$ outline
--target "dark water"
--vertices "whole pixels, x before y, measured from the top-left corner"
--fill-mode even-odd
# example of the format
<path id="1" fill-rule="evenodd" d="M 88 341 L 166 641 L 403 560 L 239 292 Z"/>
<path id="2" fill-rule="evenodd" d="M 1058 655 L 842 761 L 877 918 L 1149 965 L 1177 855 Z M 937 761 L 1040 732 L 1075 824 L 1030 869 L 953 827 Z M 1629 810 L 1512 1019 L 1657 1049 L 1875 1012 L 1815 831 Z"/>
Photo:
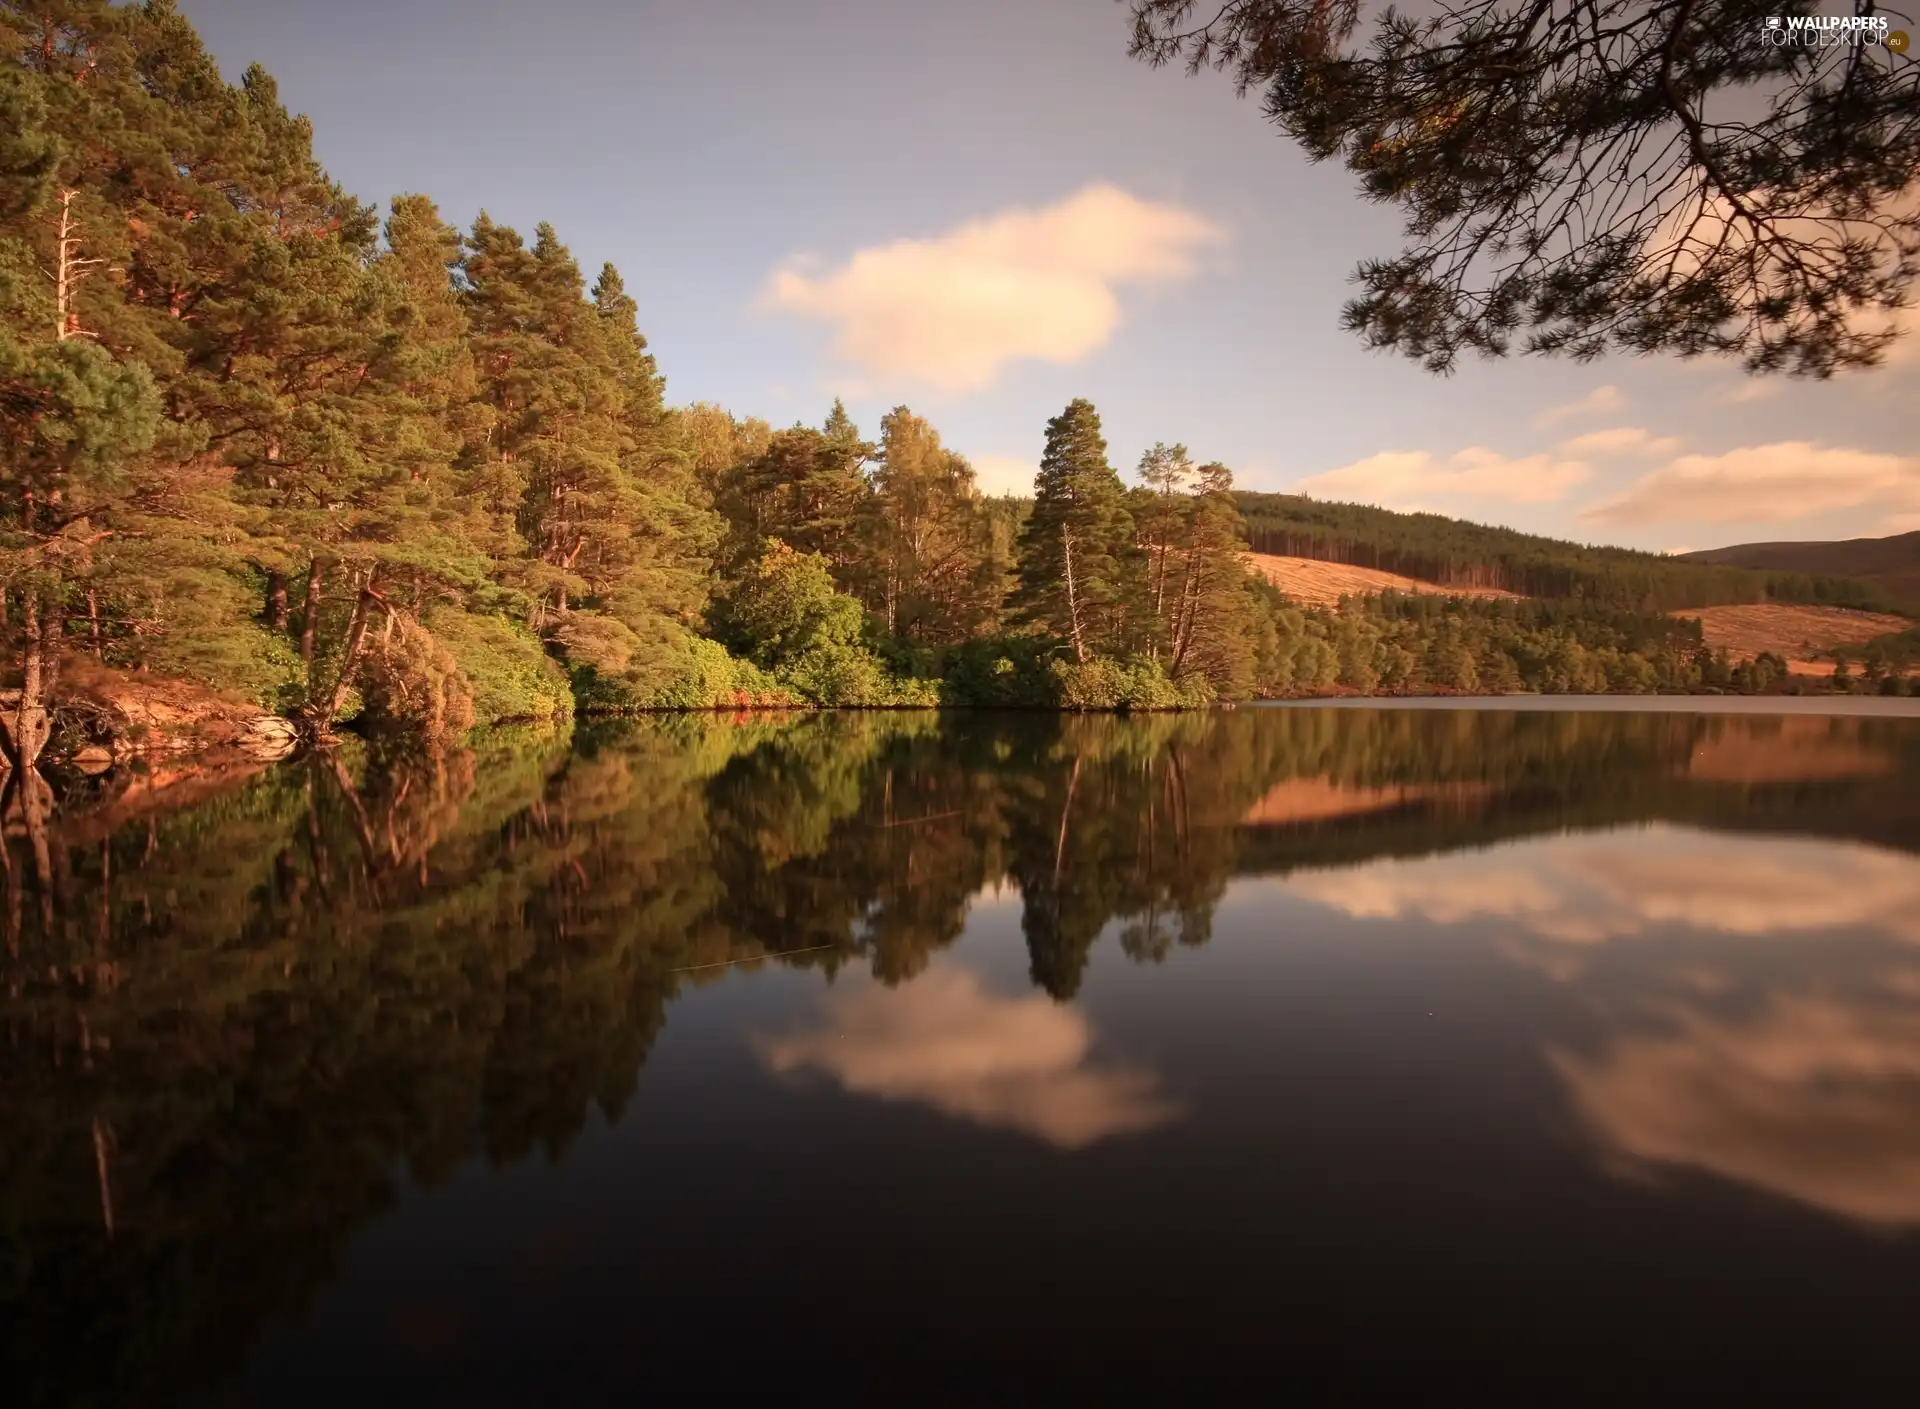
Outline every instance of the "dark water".
<path id="1" fill-rule="evenodd" d="M 1274 708 L 1152 720 L 900 715 L 653 721 L 559 737 L 506 737 L 437 759 L 348 756 L 290 764 L 171 803 L 139 781 L 76 786 L 49 826 L 8 833 L 0 1106 L 0 1398 L 13 1405 L 675 1402 L 736 1392 L 894 1403 L 1343 1398 L 1386 1386 L 1407 1402 L 1728 1402 L 1736 1393 L 1884 1403 L 1920 1375 L 1920 718 Z"/>

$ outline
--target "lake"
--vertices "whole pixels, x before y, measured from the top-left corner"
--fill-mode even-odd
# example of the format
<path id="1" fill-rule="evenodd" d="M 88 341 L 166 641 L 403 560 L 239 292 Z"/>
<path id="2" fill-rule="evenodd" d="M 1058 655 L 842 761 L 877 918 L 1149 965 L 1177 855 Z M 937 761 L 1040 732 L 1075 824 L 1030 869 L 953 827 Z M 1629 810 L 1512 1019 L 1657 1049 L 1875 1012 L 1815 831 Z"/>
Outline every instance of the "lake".
<path id="1" fill-rule="evenodd" d="M 504 733 L 436 757 L 346 751 L 217 781 L 73 780 L 51 826 L 7 835 L 0 1145 L 0 1380 L 12 1405 L 638 1402 L 769 1391 L 898 1404 L 1150 1394 L 1171 1401 L 1365 1392 L 1538 1404 L 1794 1393 L 1838 1403 L 1914 1384 L 1920 1358 L 1920 717 L 1860 701 L 1809 714 L 1666 700 L 1638 709 L 1466 707 L 1265 708 L 1140 719 L 877 713 L 645 719 L 545 735 Z"/>

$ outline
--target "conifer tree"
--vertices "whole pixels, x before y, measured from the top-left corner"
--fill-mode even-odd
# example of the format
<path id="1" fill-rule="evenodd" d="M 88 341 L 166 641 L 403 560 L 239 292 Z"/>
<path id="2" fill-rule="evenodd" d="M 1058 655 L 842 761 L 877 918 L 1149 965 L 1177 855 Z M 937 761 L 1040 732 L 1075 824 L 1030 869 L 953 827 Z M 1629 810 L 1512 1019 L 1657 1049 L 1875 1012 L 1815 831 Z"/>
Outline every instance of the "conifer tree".
<path id="1" fill-rule="evenodd" d="M 593 301 L 606 341 L 619 397 L 620 461 L 623 479 L 622 533 L 604 544 L 598 556 L 596 588 L 605 610 L 635 630 L 649 617 L 663 617 L 684 627 L 697 623 L 707 604 L 710 565 L 723 531 L 664 403 L 664 384 L 637 324 L 637 308 L 615 267 L 605 264 L 593 291 Z"/>
<path id="2" fill-rule="evenodd" d="M 902 405 L 883 418 L 879 467 L 874 477 L 868 552 L 871 564 L 868 604 L 892 635 L 919 644 L 956 644 L 973 634 L 998 605 L 987 599 L 995 586 L 990 579 L 991 527 L 980 505 L 972 470 L 965 460 L 944 447 L 932 426 Z"/>
<path id="3" fill-rule="evenodd" d="M 1170 637 L 1169 592 L 1175 557 L 1190 519 L 1184 496 L 1194 469 L 1185 446 L 1157 443 L 1143 455 L 1137 470 L 1143 486 L 1134 515 L 1139 529 L 1141 545 L 1146 554 L 1147 594 L 1152 614 L 1151 655 L 1159 661 Z"/>
<path id="4" fill-rule="evenodd" d="M 1079 663 L 1100 652 L 1124 649 L 1129 643 L 1127 607 L 1140 582 L 1131 521 L 1120 480 L 1108 461 L 1097 412 L 1089 400 L 1076 399 L 1048 423 L 1046 444 L 1036 481 L 1034 508 L 1017 544 L 1018 580 L 1011 604 L 1018 619 L 1065 641 Z"/>
<path id="5" fill-rule="evenodd" d="M 1243 523 L 1232 496 L 1232 473 L 1226 466 L 1211 462 L 1195 472 L 1190 518 L 1175 574 L 1179 581 L 1170 596 L 1170 653 L 1167 672 L 1177 680 L 1188 673 L 1204 674 L 1219 692 L 1230 697 L 1245 694 L 1253 677 L 1254 649 L 1252 606 L 1243 559 L 1246 548 Z"/>
<path id="6" fill-rule="evenodd" d="M 757 559 L 769 541 L 781 542 L 803 553 L 817 553 L 829 563 L 840 590 L 857 590 L 869 574 L 867 565 L 870 486 L 865 471 L 877 448 L 864 439 L 837 399 L 823 429 L 798 426 L 772 434 L 760 454 L 744 457 L 722 476 L 716 490 L 716 504 L 729 523 L 728 545 L 722 555 L 729 578 Z M 741 433 L 751 434 L 751 422 Z"/>

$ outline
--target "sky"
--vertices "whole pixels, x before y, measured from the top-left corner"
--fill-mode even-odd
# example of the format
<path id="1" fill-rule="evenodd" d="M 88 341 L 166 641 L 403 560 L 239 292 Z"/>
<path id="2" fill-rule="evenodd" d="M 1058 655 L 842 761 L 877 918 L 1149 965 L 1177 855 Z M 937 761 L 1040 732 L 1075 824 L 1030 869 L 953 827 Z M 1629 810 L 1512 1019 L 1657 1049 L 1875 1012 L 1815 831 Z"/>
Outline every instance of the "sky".
<path id="1" fill-rule="evenodd" d="M 371 0 L 179 0 L 232 80 L 256 60 L 277 77 L 285 103 L 313 118 L 319 155 L 335 178 L 366 201 L 423 191 L 463 227 L 481 210 L 525 233 L 547 220 L 590 274 L 609 260 L 621 269 L 675 403 L 707 401 L 778 424 L 819 423 L 838 394 L 869 435 L 897 404 L 925 415 L 993 490 L 1028 489 L 1049 418 L 1076 396 L 1099 407 L 1113 464 L 1129 478 L 1143 450 L 1161 440 L 1233 467 L 1240 487 L 1435 511 L 1572 539 L 1676 552 L 1743 541 L 1869 536 L 1920 528 L 1920 456 L 1913 433 L 1920 381 L 1920 336 L 1902 342 L 1887 367 L 1817 383 L 1747 377 L 1735 363 L 1616 357 L 1585 365 L 1541 357 L 1468 362 L 1446 379 L 1363 345 L 1338 325 L 1356 262 L 1400 248 L 1395 212 L 1363 201 L 1340 166 L 1311 166 L 1224 77 L 1153 69 L 1126 56 L 1126 10 L 1114 0 Z"/>

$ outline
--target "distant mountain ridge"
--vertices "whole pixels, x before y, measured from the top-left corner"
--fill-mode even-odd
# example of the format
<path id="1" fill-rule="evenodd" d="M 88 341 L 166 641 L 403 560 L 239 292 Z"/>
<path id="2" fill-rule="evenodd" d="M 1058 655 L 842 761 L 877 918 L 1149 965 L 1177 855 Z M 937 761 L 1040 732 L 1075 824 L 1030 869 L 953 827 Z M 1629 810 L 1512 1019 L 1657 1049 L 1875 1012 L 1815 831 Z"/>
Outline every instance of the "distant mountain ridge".
<path id="1" fill-rule="evenodd" d="M 1829 541 L 1775 542 L 1734 545 L 1679 555 L 1683 560 L 1713 565 L 1739 567 L 1767 571 L 1842 575 L 1874 583 L 1894 597 L 1920 602 L 1920 530 L 1886 537 Z"/>
<path id="2" fill-rule="evenodd" d="M 1622 548 L 1573 543 L 1429 513 L 1405 513 L 1364 505 L 1315 500 L 1298 495 L 1241 491 L 1236 494 L 1252 553 L 1344 564 L 1387 572 L 1448 588 L 1495 589 L 1527 597 L 1576 599 L 1633 611 L 1656 613 L 1712 606 L 1774 602 L 1907 612 L 1920 600 L 1920 580 L 1864 578 L 1860 561 L 1825 567 L 1779 566 L 1718 561 L 1710 554 L 1669 556 Z"/>

